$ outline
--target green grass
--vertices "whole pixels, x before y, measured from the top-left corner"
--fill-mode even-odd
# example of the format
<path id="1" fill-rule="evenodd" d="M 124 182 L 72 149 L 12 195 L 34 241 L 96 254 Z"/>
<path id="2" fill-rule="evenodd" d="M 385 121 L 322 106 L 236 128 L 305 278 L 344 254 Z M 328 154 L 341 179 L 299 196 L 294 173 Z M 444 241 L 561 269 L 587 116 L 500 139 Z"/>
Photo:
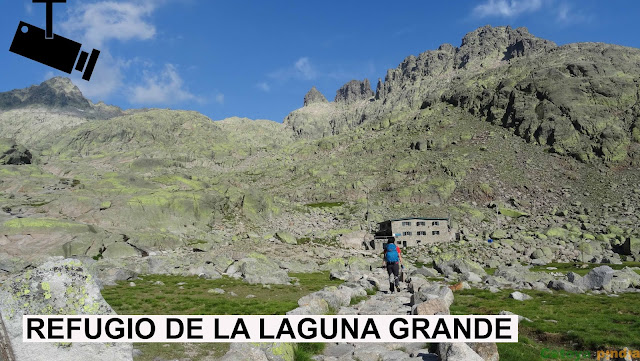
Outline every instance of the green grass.
<path id="1" fill-rule="evenodd" d="M 202 279 L 194 276 L 146 275 L 135 281 L 136 287 L 130 287 L 128 281 L 118 282 L 117 286 L 107 286 L 102 291 L 102 295 L 118 314 L 127 315 L 263 315 L 284 314 L 288 311 L 298 307 L 297 302 L 299 298 L 328 286 L 337 286 L 344 281 L 329 279 L 329 272 L 317 273 L 289 274 L 299 280 L 299 285 L 271 285 L 267 288 L 260 285 L 252 285 L 242 281 L 226 277 L 215 280 Z M 136 361 L 151 361 L 156 358 L 165 359 L 180 359 L 188 353 L 193 361 L 208 357 L 220 357 L 228 351 L 229 345 L 225 343 L 199 344 L 177 343 L 164 344 L 156 343 L 138 343 L 134 346 L 142 351 L 142 355 L 136 358 Z M 297 353 L 311 357 L 310 350 L 317 346 L 300 346 L 304 350 Z M 218 288 L 226 290 L 225 294 L 208 293 L 207 290 Z M 157 281 L 161 281 L 165 285 L 153 285 Z M 256 298 L 245 298 L 250 294 Z M 181 290 L 178 283 L 184 283 Z M 237 295 L 232 297 L 231 292 Z"/>
<path id="2" fill-rule="evenodd" d="M 137 343 L 133 346 L 143 352 L 143 355 L 133 358 L 137 361 L 173 360 L 179 360 L 184 359 L 186 355 L 189 355 L 189 359 L 194 361 L 206 358 L 210 359 L 213 358 L 217 359 L 223 356 L 229 349 L 229 344 L 223 343 L 169 343 L 165 344 L 161 343 Z"/>
<path id="3" fill-rule="evenodd" d="M 368 296 L 356 296 L 351 298 L 350 305 L 355 305 L 359 303 L 364 300 L 368 299 L 370 297 Z"/>
<path id="4" fill-rule="evenodd" d="M 326 345 L 327 344 L 321 343 L 300 343 L 294 352 L 294 361 L 311 361 L 313 355 L 316 355 L 322 353 Z"/>
<path id="5" fill-rule="evenodd" d="M 306 206 L 316 208 L 331 208 L 343 206 L 344 202 L 321 202 L 319 203 L 314 203 L 306 204 Z"/>
<path id="6" fill-rule="evenodd" d="M 498 344 L 501 361 L 544 360 L 539 354 L 543 348 L 583 351 L 592 351 L 628 347 L 632 349 L 640 349 L 640 323 L 636 322 L 640 314 L 640 297 L 636 294 L 629 293 L 611 297 L 604 295 L 570 294 L 562 292 L 549 293 L 529 290 L 522 292 L 534 297 L 530 301 L 521 302 L 509 298 L 510 290 L 504 290 L 494 294 L 486 290 L 471 289 L 457 292 L 454 303 L 451 307 L 452 314 L 497 314 L 504 309 L 530 319 L 534 322 L 521 321 L 519 329 L 519 342 L 515 344 L 505 343 Z"/>
<path id="7" fill-rule="evenodd" d="M 640 267 L 640 262 L 623 262 L 623 264 L 615 265 L 617 264 L 604 264 L 582 263 L 550 263 L 544 266 L 535 266 L 530 269 L 532 271 L 555 272 L 567 273 L 571 271 L 582 276 L 586 274 L 592 269 L 601 266 L 605 265 L 610 267 L 615 270 L 620 270 L 626 267 Z M 558 268 L 555 270 L 550 270 L 546 267 L 553 267 Z M 635 272 L 640 274 L 640 269 Z"/>

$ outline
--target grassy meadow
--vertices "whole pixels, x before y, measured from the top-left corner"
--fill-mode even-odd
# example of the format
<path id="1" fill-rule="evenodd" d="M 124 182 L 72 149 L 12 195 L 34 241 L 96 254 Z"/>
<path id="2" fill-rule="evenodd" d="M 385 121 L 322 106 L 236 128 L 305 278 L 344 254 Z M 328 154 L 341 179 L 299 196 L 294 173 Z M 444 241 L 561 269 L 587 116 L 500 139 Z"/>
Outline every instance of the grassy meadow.
<path id="1" fill-rule="evenodd" d="M 298 306 L 297 302 L 299 298 L 328 286 L 337 286 L 343 282 L 339 280 L 330 280 L 328 272 L 300 274 L 293 273 L 289 275 L 298 279 L 298 285 L 252 285 L 240 280 L 227 277 L 211 280 L 194 277 L 159 275 L 145 275 L 134 281 L 135 286 L 131 286 L 129 282 L 120 282 L 115 286 L 107 286 L 102 291 L 102 295 L 118 314 L 127 315 L 271 315 L 284 314 Z M 157 358 L 172 360 L 180 360 L 187 357 L 191 360 L 205 360 L 220 357 L 228 351 L 229 343 L 204 343 L 200 344 L 178 343 L 138 343 L 133 345 L 143 353 L 135 358 L 136 361 L 152 361 Z M 299 346 L 295 356 L 297 361 L 310 360 L 310 356 L 322 350 L 323 344 L 305 344 Z M 219 294 L 209 290 L 222 289 L 225 293 Z"/>

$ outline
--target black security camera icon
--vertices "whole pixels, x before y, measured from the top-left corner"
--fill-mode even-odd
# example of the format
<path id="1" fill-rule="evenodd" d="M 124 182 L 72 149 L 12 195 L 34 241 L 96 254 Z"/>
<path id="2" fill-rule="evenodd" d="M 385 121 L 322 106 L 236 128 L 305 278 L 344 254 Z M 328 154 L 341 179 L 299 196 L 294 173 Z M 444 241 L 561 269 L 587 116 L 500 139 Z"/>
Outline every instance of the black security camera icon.
<path id="1" fill-rule="evenodd" d="M 52 26 L 52 11 L 53 3 L 66 3 L 66 0 L 31 0 L 35 3 L 46 3 L 46 9 L 47 13 L 46 22 L 46 30 L 24 22 L 20 22 L 9 51 L 70 74 L 75 66 L 76 71 L 84 72 L 82 78 L 89 81 L 93 72 L 100 53 L 100 51 L 93 49 L 90 55 L 86 52 L 81 50 L 82 44 L 53 33 Z"/>

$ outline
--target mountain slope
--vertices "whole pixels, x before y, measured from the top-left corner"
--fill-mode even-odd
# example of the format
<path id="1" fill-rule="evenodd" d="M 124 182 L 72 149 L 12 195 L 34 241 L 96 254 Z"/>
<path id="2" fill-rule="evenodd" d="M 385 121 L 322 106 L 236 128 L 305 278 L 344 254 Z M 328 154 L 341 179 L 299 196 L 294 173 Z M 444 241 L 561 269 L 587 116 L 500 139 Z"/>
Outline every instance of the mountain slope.
<path id="1" fill-rule="evenodd" d="M 389 71 L 384 82 L 379 82 L 376 93 L 354 102 L 337 101 L 326 104 L 310 104 L 291 113 L 284 121 L 298 136 L 313 138 L 337 134 L 356 127 L 383 129 L 395 122 L 415 118 L 421 110 L 443 102 L 462 108 L 481 120 L 508 128 L 528 141 L 551 147 L 552 151 L 562 154 L 568 154 L 584 162 L 600 159 L 606 162 L 639 161 L 640 125 L 637 121 L 640 111 L 640 50 L 605 44 L 585 43 L 558 47 L 551 42 L 534 37 L 522 28 L 517 29 L 484 27 L 466 35 L 458 49 L 446 44 L 436 50 L 409 57 L 397 68 Z"/>
<path id="2" fill-rule="evenodd" d="M 159 110 L 128 110 L 117 116 L 89 118 L 65 108 L 33 103 L 22 108 L 0 111 L 0 129 L 10 137 L 8 149 L 19 149 L 22 144 L 33 154 L 32 164 L 0 166 L 0 243 L 5 251 L 15 257 L 32 249 L 43 249 L 27 256 L 46 254 L 133 255 L 183 247 L 208 249 L 221 242 L 260 243 L 285 230 L 300 239 L 334 240 L 340 235 L 373 228 L 379 220 L 411 216 L 452 217 L 454 227 L 467 241 L 481 240 L 500 229 L 524 251 L 551 237 L 555 247 L 578 244 L 600 237 L 593 249 L 619 247 L 628 237 L 637 236 L 640 172 L 636 163 L 638 50 L 601 44 L 575 44 L 558 47 L 521 29 L 484 27 L 466 35 L 460 48 L 447 45 L 405 60 L 398 69 L 391 69 L 374 93 L 367 81 L 351 81 L 339 89 L 332 103 L 314 88 L 305 96 L 304 107 L 293 112 L 283 123 L 235 118 L 215 122 L 196 112 Z M 13 119 L 17 111 L 25 117 L 24 123 Z"/>

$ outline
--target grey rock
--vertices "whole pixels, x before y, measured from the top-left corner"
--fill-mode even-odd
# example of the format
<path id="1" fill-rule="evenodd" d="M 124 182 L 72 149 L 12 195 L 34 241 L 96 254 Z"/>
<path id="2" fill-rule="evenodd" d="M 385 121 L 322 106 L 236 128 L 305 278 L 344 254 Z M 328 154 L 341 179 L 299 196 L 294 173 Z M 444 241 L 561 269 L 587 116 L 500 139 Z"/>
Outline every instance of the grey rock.
<path id="1" fill-rule="evenodd" d="M 355 346 L 351 344 L 341 343 L 331 343 L 326 346 L 323 355 L 339 358 L 346 355 L 352 355 L 355 349 Z"/>
<path id="2" fill-rule="evenodd" d="M 429 286 L 432 283 L 422 277 L 416 276 L 412 276 L 408 287 L 409 292 L 410 292 L 414 293 L 420 289 L 420 288 Z"/>
<path id="3" fill-rule="evenodd" d="M 321 103 L 328 103 L 328 102 L 325 96 L 313 86 L 305 96 L 304 99 L 304 106 L 307 106 L 312 104 Z"/>
<path id="4" fill-rule="evenodd" d="M 465 343 L 439 343 L 438 346 L 438 353 L 441 361 L 484 361 L 470 346 Z"/>
<path id="5" fill-rule="evenodd" d="M 510 294 L 510 298 L 520 301 L 524 301 L 532 299 L 532 297 L 526 294 L 517 291 Z"/>
<path id="6" fill-rule="evenodd" d="M 567 281 L 563 280 L 554 280 L 549 282 L 548 287 L 548 288 L 556 290 L 560 290 L 565 291 L 571 293 L 582 293 L 583 289 Z"/>
<path id="7" fill-rule="evenodd" d="M 53 343 L 34 343 L 26 344 L 22 342 L 22 315 L 95 314 L 114 315 L 115 313 L 102 297 L 98 286 L 80 261 L 73 259 L 50 261 L 32 270 L 13 275 L 0 286 L 0 309 L 17 361 L 42 361 L 57 360 L 80 361 L 95 359 L 95 355 L 114 361 L 132 361 L 133 347 L 131 343 L 104 344 L 100 343 L 74 343 L 64 346 Z"/>
<path id="8" fill-rule="evenodd" d="M 280 231 L 276 233 L 275 237 L 284 243 L 294 245 L 298 244 L 297 243 L 297 239 L 291 233 L 282 231 Z"/>
<path id="9" fill-rule="evenodd" d="M 283 260 L 277 262 L 281 268 L 285 269 L 289 272 L 298 273 L 310 273 L 317 272 L 319 269 L 318 263 L 313 260 L 309 259 L 304 261 L 294 260 Z"/>
<path id="10" fill-rule="evenodd" d="M 409 273 L 410 276 L 419 275 L 421 275 L 427 277 L 439 277 L 440 275 L 436 270 L 432 268 L 428 268 L 423 266 L 414 270 Z"/>
<path id="11" fill-rule="evenodd" d="M 536 259 L 540 259 L 545 257 L 545 255 L 541 249 L 537 249 L 531 254 L 531 258 Z"/>
<path id="12" fill-rule="evenodd" d="M 355 345 L 356 347 L 353 354 L 353 358 L 358 359 L 362 361 L 380 361 L 380 355 L 385 352 L 390 351 L 382 345 L 384 344 L 378 344 L 376 343 L 372 344 L 368 344 L 356 343 Z"/>
<path id="13" fill-rule="evenodd" d="M 30 151 L 23 146 L 17 144 L 12 140 L 4 138 L 0 138 L 0 165 L 23 165 L 32 163 L 32 155 Z"/>
<path id="14" fill-rule="evenodd" d="M 371 86 L 368 79 L 363 80 L 365 81 L 352 80 L 344 85 L 337 91 L 336 96 L 334 101 L 337 103 L 343 103 L 347 104 L 355 102 L 361 100 L 368 99 L 374 96 Z"/>
<path id="15" fill-rule="evenodd" d="M 240 260 L 240 271 L 245 281 L 252 284 L 289 284 L 291 280 L 286 271 L 281 269 L 274 261 L 266 257 L 255 258 L 250 257 Z"/>
<path id="16" fill-rule="evenodd" d="M 485 361 L 499 361 L 499 356 L 498 349 L 496 343 L 467 343 L 468 346 Z"/>
<path id="17" fill-rule="evenodd" d="M 476 283 L 482 282 L 482 278 L 478 275 L 472 272 L 469 272 L 462 275 L 462 279 L 469 282 Z"/>
<path id="18" fill-rule="evenodd" d="M 453 303 L 454 299 L 453 292 L 446 286 L 436 284 L 421 288 L 411 296 L 411 304 L 413 305 L 433 299 L 441 299 L 446 305 L 448 308 Z"/>
<path id="19" fill-rule="evenodd" d="M 322 315 L 328 313 L 329 309 L 329 305 L 328 302 L 320 297 L 316 297 L 304 296 L 298 300 L 299 307 L 286 313 L 288 314 L 295 315 Z"/>
<path id="20" fill-rule="evenodd" d="M 518 322 L 525 320 L 529 322 L 533 322 L 530 319 L 520 315 L 518 315 Z M 517 315 L 509 311 L 504 311 L 504 310 L 499 312 L 499 315 Z"/>
<path id="21" fill-rule="evenodd" d="M 475 262 L 467 259 L 457 259 L 449 261 L 443 262 L 439 262 L 435 264 L 435 268 L 440 272 L 445 275 L 449 276 L 458 273 L 463 273 L 461 274 L 472 272 L 480 276 L 485 276 L 486 272 L 482 266 Z"/>
<path id="22" fill-rule="evenodd" d="M 248 345 L 236 343 L 232 343 L 230 349 L 219 361 L 244 361 L 248 360 L 265 361 L 270 361 L 267 357 L 265 353 L 261 348 L 248 346 Z"/>
<path id="23" fill-rule="evenodd" d="M 607 266 L 600 266 L 591 270 L 588 274 L 583 277 L 582 282 L 583 287 L 593 290 L 608 289 L 610 288 L 609 285 L 613 279 L 614 271 L 611 267 Z"/>
<path id="24" fill-rule="evenodd" d="M 583 277 L 578 274 L 573 272 L 569 272 L 568 271 L 567 276 L 568 281 L 575 285 L 579 285 L 578 286 L 582 285 L 583 281 Z"/>
<path id="25" fill-rule="evenodd" d="M 101 266 L 96 266 L 94 270 L 102 285 L 107 285 L 112 286 L 116 285 L 116 281 L 124 281 L 131 280 L 137 277 L 137 273 L 131 270 L 124 268 L 112 266 L 103 267 Z"/>
<path id="26" fill-rule="evenodd" d="M 390 361 L 403 360 L 403 361 L 409 357 L 409 355 L 402 351 L 398 350 L 391 350 L 380 354 L 380 359 L 383 361 Z"/>
<path id="27" fill-rule="evenodd" d="M 414 306 L 412 310 L 412 314 L 417 315 L 446 315 L 450 314 L 449 307 L 442 299 L 432 299 L 422 302 Z"/>

